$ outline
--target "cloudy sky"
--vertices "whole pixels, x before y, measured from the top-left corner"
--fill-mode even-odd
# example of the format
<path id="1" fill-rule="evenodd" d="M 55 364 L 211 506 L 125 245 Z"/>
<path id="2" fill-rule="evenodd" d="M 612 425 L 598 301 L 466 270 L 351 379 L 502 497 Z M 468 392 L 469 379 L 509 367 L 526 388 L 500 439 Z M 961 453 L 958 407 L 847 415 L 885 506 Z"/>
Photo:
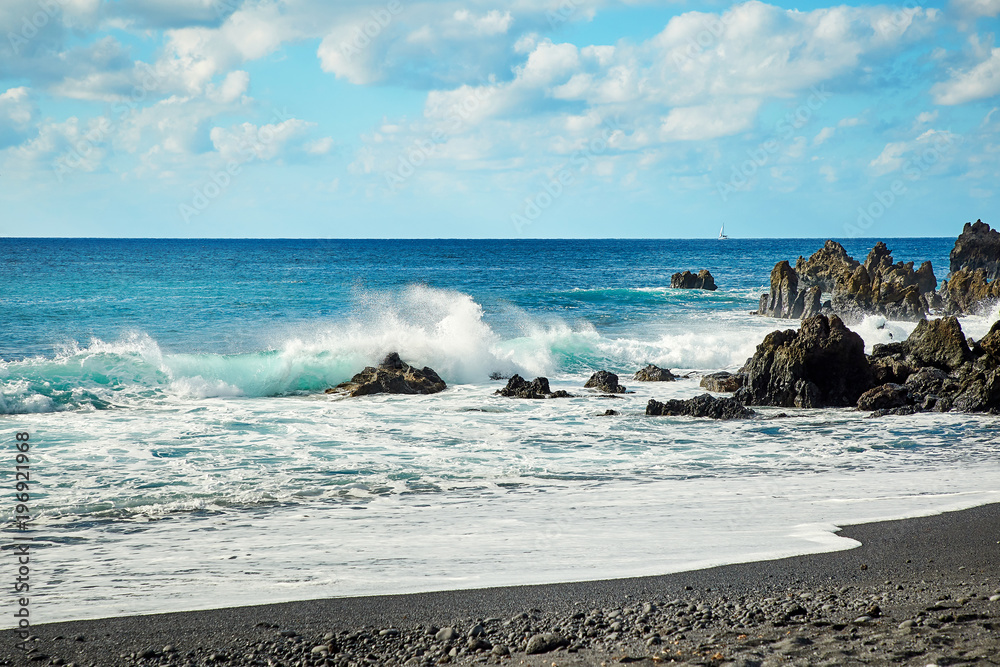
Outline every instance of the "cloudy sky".
<path id="1" fill-rule="evenodd" d="M 1000 223 L 1000 0 L 895 5 L 654 0 L 4 0 L 0 5 L 0 236 L 361 237 L 712 237 L 723 222 L 732 237 L 956 236 L 967 219 Z"/>

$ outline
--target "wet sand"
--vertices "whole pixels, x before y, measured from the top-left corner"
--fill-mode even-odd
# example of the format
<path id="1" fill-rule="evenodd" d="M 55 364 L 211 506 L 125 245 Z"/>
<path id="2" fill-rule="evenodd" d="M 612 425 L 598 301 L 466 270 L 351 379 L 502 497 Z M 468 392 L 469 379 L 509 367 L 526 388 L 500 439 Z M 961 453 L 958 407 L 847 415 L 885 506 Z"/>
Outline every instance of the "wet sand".
<path id="1" fill-rule="evenodd" d="M 403 665 L 461 664 L 596 665 L 618 663 L 731 665 L 1000 664 L 1000 503 L 929 517 L 845 527 L 839 534 L 862 542 L 856 549 L 657 576 L 563 584 L 494 588 L 405 595 L 328 599 L 214 610 L 57 623 L 33 626 L 32 653 L 24 655 L 12 630 L 2 631 L 0 664 L 153 665 Z"/>

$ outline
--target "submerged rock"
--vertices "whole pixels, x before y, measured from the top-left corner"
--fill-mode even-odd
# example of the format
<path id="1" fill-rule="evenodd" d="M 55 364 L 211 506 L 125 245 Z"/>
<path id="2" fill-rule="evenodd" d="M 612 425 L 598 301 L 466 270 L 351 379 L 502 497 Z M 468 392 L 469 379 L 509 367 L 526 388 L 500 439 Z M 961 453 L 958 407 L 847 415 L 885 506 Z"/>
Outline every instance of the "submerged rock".
<path id="1" fill-rule="evenodd" d="M 721 420 L 744 419 L 753 417 L 756 413 L 733 398 L 719 398 L 706 394 L 685 400 L 673 399 L 661 403 L 651 398 L 646 407 L 646 415 L 653 416 L 679 416 L 704 417 Z"/>
<path id="2" fill-rule="evenodd" d="M 637 381 L 650 382 L 675 381 L 678 378 L 668 369 L 660 368 L 652 364 L 649 364 L 636 372 L 633 376 L 633 380 Z"/>
<path id="3" fill-rule="evenodd" d="M 327 389 L 325 393 L 344 393 L 352 397 L 382 393 L 399 394 L 433 394 L 444 390 L 447 385 L 436 372 L 428 367 L 421 369 L 407 365 L 396 352 L 390 352 L 377 367 L 367 367 L 349 381 L 339 384 L 335 387 Z"/>
<path id="4" fill-rule="evenodd" d="M 910 404 L 908 387 L 897 384 L 888 383 L 867 391 L 858 399 L 857 406 L 859 410 L 869 411 L 898 408 Z"/>
<path id="5" fill-rule="evenodd" d="M 583 387 L 590 388 L 613 394 L 627 393 L 627 388 L 619 384 L 619 379 L 617 375 L 603 370 L 593 374 Z"/>
<path id="6" fill-rule="evenodd" d="M 695 275 L 688 271 L 673 274 L 671 278 L 671 287 L 685 289 L 701 289 L 710 291 L 714 291 L 718 288 L 715 283 L 714 278 L 708 270 L 702 269 Z"/>
<path id="7" fill-rule="evenodd" d="M 721 393 L 730 393 L 735 392 L 743 386 L 745 380 L 745 376 L 741 374 L 735 374 L 725 371 L 721 371 L 704 376 L 700 382 L 700 386 L 712 392 Z"/>
<path id="8" fill-rule="evenodd" d="M 515 374 L 509 379 L 507 384 L 503 389 L 497 390 L 495 394 L 508 397 L 530 399 L 539 399 L 571 397 L 569 393 L 561 390 L 554 392 L 550 390 L 548 379 L 544 377 L 538 377 L 529 383 L 519 375 Z"/>
<path id="9" fill-rule="evenodd" d="M 872 372 L 864 352 L 864 341 L 859 335 L 848 329 L 838 317 L 819 315 L 803 321 L 800 330 L 775 331 L 767 336 L 741 371 L 746 377 L 745 384 L 736 394 L 737 399 L 748 405 L 769 405 L 785 407 L 840 407 L 855 406 L 859 397 L 872 386 Z"/>

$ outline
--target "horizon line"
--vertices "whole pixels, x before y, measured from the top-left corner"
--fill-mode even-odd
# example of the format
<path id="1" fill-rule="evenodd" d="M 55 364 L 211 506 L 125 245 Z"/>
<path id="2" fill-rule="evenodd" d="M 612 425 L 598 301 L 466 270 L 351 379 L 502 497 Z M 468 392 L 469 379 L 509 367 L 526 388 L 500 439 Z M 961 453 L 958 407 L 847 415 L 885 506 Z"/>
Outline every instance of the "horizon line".
<path id="1" fill-rule="evenodd" d="M 804 236 L 787 237 L 775 236 L 749 237 L 731 237 L 720 239 L 711 236 L 703 237 L 325 237 L 313 236 L 291 237 L 182 237 L 178 236 L 148 237 L 80 236 L 0 236 L 0 241 L 61 240 L 88 240 L 151 241 L 181 240 L 198 241 L 300 240 L 333 241 L 613 241 L 689 241 L 717 241 L 796 240 L 843 240 L 852 241 L 889 239 L 894 240 L 951 239 L 958 236 L 942 235 L 938 236 L 874 236 L 870 237 Z"/>

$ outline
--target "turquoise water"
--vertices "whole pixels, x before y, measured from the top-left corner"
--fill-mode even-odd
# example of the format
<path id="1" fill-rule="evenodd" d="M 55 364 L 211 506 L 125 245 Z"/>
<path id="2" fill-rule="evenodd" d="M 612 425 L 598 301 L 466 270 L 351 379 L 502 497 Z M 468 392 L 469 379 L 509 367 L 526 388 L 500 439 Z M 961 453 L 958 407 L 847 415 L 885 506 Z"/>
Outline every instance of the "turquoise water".
<path id="1" fill-rule="evenodd" d="M 830 533 L 837 523 L 914 515 L 997 500 L 1000 483 L 996 418 L 947 414 L 872 421 L 850 410 L 794 411 L 788 420 L 728 424 L 643 416 L 647 400 L 697 395 L 699 373 L 738 368 L 768 331 L 796 324 L 751 316 L 774 262 L 815 252 L 820 240 L 692 241 L 229 241 L 15 240 L 0 240 L 3 328 L 0 338 L 0 422 L 5 433 L 32 432 L 40 619 L 55 620 L 318 597 L 652 574 L 717 563 L 851 546 Z M 436 396 L 342 399 L 321 393 L 394 349 L 412 364 L 432 366 L 450 387 Z M 519 402 L 494 396 L 493 372 L 544 375 L 576 399 Z M 931 261 L 943 279 L 951 240 L 903 239 L 888 242 L 899 260 Z M 635 394 L 607 400 L 581 388 L 590 372 L 616 371 Z M 904 338 L 914 325 L 871 318 L 856 326 L 868 345 Z M 672 272 L 710 268 L 721 288 L 713 293 L 668 289 Z M 630 374 L 650 362 L 693 377 L 671 384 L 632 384 Z M 962 320 L 971 336 L 985 334 L 995 315 Z M 874 241 L 851 240 L 844 245 L 860 259 Z M 598 417 L 611 406 L 622 416 Z"/>

